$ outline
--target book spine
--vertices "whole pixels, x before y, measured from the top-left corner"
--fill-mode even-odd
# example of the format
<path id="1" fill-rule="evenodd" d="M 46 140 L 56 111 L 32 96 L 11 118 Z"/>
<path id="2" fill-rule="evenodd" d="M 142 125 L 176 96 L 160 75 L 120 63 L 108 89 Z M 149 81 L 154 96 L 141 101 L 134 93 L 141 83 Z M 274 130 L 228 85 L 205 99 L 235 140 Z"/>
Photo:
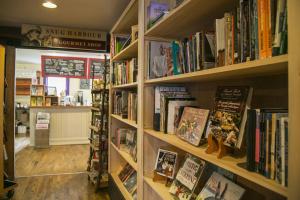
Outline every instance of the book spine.
<path id="1" fill-rule="evenodd" d="M 256 126 L 256 111 L 251 109 L 250 108 L 247 112 L 248 117 L 246 128 L 246 132 L 247 150 L 247 169 L 250 171 L 255 171 L 255 144 Z"/>
<path id="2" fill-rule="evenodd" d="M 255 139 L 255 159 L 256 167 L 256 171 L 259 171 L 259 166 L 260 144 L 261 143 L 260 140 L 260 111 L 258 110 L 256 110 L 256 122 Z"/>
<path id="3" fill-rule="evenodd" d="M 268 58 L 272 56 L 272 27 L 271 10 L 271 0 L 266 0 L 266 14 L 265 12 L 266 18 L 266 42 L 267 42 L 266 46 L 267 52 L 267 56 Z"/>
<path id="4" fill-rule="evenodd" d="M 271 132 L 271 138 L 270 155 L 270 159 L 271 163 L 270 168 L 270 178 L 274 180 L 275 178 L 275 141 L 276 125 L 276 113 L 272 113 L 272 117 L 271 121 L 272 119 Z"/>

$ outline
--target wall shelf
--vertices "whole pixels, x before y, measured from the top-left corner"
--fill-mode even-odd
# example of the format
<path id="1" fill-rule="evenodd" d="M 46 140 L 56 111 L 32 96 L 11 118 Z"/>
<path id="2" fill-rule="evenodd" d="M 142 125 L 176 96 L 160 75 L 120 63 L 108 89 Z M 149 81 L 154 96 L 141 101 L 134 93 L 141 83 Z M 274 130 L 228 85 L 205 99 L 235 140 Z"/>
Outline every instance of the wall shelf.
<path id="1" fill-rule="evenodd" d="M 121 116 L 113 114 L 111 114 L 111 117 L 122 122 L 135 128 L 137 128 L 137 123 L 134 121 L 122 118 Z"/>
<path id="2" fill-rule="evenodd" d="M 130 58 L 137 57 L 138 51 L 138 40 L 133 41 L 129 46 L 128 46 L 112 58 L 113 63 L 114 62 L 124 60 Z"/>
<path id="3" fill-rule="evenodd" d="M 119 149 L 111 142 L 111 145 L 118 154 L 128 163 L 137 171 L 137 164 L 128 153 Z"/>

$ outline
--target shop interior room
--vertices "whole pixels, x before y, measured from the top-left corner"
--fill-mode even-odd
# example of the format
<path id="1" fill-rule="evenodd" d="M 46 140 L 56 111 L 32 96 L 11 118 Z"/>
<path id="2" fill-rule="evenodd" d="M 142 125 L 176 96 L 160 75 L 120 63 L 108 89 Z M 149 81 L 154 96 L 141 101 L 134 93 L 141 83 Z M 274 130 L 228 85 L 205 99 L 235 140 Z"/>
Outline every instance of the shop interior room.
<path id="1" fill-rule="evenodd" d="M 4 151 L 0 156 L 0 199 L 25 200 L 72 200 L 241 200 L 300 200 L 300 156 L 298 152 L 300 137 L 299 131 L 300 107 L 300 25 L 300 0 L 91 0 L 87 1 L 71 0 L 42 0 L 35 8 L 39 11 L 33 17 L 18 21 L 14 16 L 7 17 L 2 29 L 2 13 L 10 14 L 0 9 L 0 147 Z M 25 1 L 11 0 L 26 10 L 25 17 L 30 9 Z M 7 2 L 3 4 L 5 8 L 24 13 L 17 7 Z M 35 0 L 27 0 L 33 5 Z"/>

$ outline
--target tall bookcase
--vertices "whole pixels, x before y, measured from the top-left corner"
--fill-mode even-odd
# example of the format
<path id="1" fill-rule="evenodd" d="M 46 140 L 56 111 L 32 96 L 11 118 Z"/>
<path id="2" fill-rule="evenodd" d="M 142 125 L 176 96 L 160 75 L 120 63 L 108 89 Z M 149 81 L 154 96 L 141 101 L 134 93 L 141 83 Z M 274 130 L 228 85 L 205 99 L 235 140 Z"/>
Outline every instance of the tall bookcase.
<path id="1" fill-rule="evenodd" d="M 297 20 L 300 16 L 300 0 L 287 0 L 288 14 L 288 55 L 283 55 L 262 60 L 258 60 L 200 71 L 179 75 L 147 80 L 147 46 L 150 40 L 168 41 L 182 38 L 206 28 L 213 28 L 214 19 L 219 18 L 227 11 L 232 9 L 239 2 L 234 0 L 186 0 L 161 20 L 148 30 L 146 30 L 146 13 L 150 0 L 132 0 L 111 31 L 112 36 L 118 33 L 128 33 L 134 15 L 139 25 L 139 37 L 134 55 L 138 55 L 138 81 L 134 84 L 111 87 L 111 91 L 128 87 L 137 87 L 138 95 L 138 120 L 137 125 L 112 115 L 112 110 L 110 105 L 110 135 L 119 126 L 124 124 L 137 128 L 137 163 L 132 163 L 129 158 L 110 145 L 110 163 L 109 172 L 117 179 L 116 174 L 125 163 L 131 163 L 138 173 L 137 188 L 137 199 L 173 199 L 164 183 L 152 181 L 153 171 L 158 148 L 165 147 L 172 149 L 180 153 L 189 153 L 220 167 L 230 171 L 237 175 L 237 183 L 241 185 L 247 189 L 246 199 L 300 199 L 300 191 L 298 187 L 300 180 L 300 155 L 296 153 L 298 149 L 300 136 L 298 132 L 297 122 L 300 118 L 300 58 L 298 50 L 300 43 L 300 30 Z M 250 172 L 236 165 L 245 161 L 246 157 L 238 158 L 227 156 L 218 160 L 215 154 L 210 155 L 205 153 L 206 146 L 195 147 L 181 140 L 174 135 L 165 134 L 153 130 L 154 90 L 154 86 L 164 84 L 184 84 L 202 107 L 212 109 L 216 87 L 220 85 L 249 85 L 253 87 L 254 91 L 251 107 L 289 107 L 289 138 L 288 149 L 289 155 L 288 188 L 283 186 L 256 173 Z M 134 50 L 129 47 L 114 57 L 124 58 Z M 131 199 L 120 181 L 117 184 L 125 199 Z M 168 2 L 168 0 L 156 0 L 160 2 Z"/>

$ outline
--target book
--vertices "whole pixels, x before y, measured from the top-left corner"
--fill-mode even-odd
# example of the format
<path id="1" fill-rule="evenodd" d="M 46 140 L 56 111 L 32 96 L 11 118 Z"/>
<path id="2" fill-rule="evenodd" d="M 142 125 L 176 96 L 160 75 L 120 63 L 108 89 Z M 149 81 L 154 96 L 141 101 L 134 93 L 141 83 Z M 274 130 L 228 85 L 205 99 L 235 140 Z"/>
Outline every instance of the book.
<path id="1" fill-rule="evenodd" d="M 246 110 L 250 107 L 252 96 L 252 88 L 245 86 L 221 86 L 217 88 L 215 97 L 215 101 L 213 110 L 209 118 L 206 134 L 206 139 L 210 133 L 217 137 L 222 137 L 224 140 L 224 144 L 232 147 L 241 148 L 242 143 L 243 139 L 245 126 L 247 118 L 247 114 Z"/>
<path id="2" fill-rule="evenodd" d="M 135 26 L 131 26 L 131 43 L 132 43 L 138 39 L 138 25 L 133 25 Z"/>
<path id="3" fill-rule="evenodd" d="M 127 163 L 122 169 L 118 175 L 119 178 L 123 183 L 129 175 L 130 174 L 134 171 L 134 170 L 131 165 Z"/>
<path id="4" fill-rule="evenodd" d="M 209 110 L 197 108 L 189 107 L 185 107 L 177 130 L 176 135 L 180 138 L 196 146 L 200 144 L 201 139 L 205 130 L 206 125 L 209 113 Z"/>
<path id="5" fill-rule="evenodd" d="M 181 86 L 156 86 L 154 90 L 154 107 L 153 124 L 153 129 L 157 131 L 160 131 L 161 111 L 161 96 L 163 92 L 187 92 L 187 90 L 185 87 Z"/>
<path id="6" fill-rule="evenodd" d="M 150 28 L 159 20 L 156 19 L 164 13 L 164 11 L 169 11 L 169 4 L 165 3 L 162 3 L 151 1 L 147 7 L 147 11 L 146 22 L 148 30 Z"/>
<path id="7" fill-rule="evenodd" d="M 187 154 L 184 161 L 183 165 L 180 168 L 176 176 L 176 177 L 172 183 L 170 188 L 169 191 L 176 199 L 183 200 L 188 200 L 196 197 L 196 195 L 194 192 L 196 188 L 206 166 L 206 162 L 200 159 L 189 154 Z"/>
<path id="8" fill-rule="evenodd" d="M 174 178 L 177 162 L 177 152 L 174 152 L 166 150 L 159 148 L 154 169 L 155 169 L 156 173 L 162 176 L 164 176 L 171 179 L 175 179 Z"/>
<path id="9" fill-rule="evenodd" d="M 169 42 L 162 42 L 153 41 L 149 42 L 149 54 L 148 59 L 149 57 L 148 72 L 148 78 L 150 79 L 163 77 L 174 74 L 173 73 L 172 54 L 172 50 L 171 43 Z"/>
<path id="10" fill-rule="evenodd" d="M 130 44 L 130 40 L 128 39 L 132 38 L 128 35 L 119 35 L 115 37 L 114 38 L 114 49 L 115 47 L 114 53 L 115 55 L 119 53 L 122 49 L 126 48 L 127 47 L 125 46 Z"/>
<path id="11" fill-rule="evenodd" d="M 176 134 L 175 125 L 178 120 L 180 121 L 181 115 L 179 119 L 176 119 L 179 117 L 178 114 L 178 108 L 181 106 L 195 106 L 196 104 L 197 103 L 193 100 L 191 101 L 188 99 L 181 99 L 183 100 L 179 100 L 169 101 L 168 104 L 167 118 L 166 121 L 167 121 L 166 126 L 167 124 L 166 132 L 169 134 Z M 178 127 L 177 125 L 176 127 Z M 178 123 L 179 125 L 179 122 Z"/>
<path id="12" fill-rule="evenodd" d="M 137 174 L 135 170 L 127 179 L 127 180 L 124 181 L 123 184 L 124 185 L 126 189 L 130 194 L 133 193 L 136 188 L 137 180 Z"/>
<path id="13" fill-rule="evenodd" d="M 240 200 L 245 192 L 245 189 L 237 185 L 223 176 L 216 172 L 213 172 L 212 176 L 210 178 L 207 182 L 205 186 L 197 197 L 197 200 L 221 199 L 228 200 Z"/>

